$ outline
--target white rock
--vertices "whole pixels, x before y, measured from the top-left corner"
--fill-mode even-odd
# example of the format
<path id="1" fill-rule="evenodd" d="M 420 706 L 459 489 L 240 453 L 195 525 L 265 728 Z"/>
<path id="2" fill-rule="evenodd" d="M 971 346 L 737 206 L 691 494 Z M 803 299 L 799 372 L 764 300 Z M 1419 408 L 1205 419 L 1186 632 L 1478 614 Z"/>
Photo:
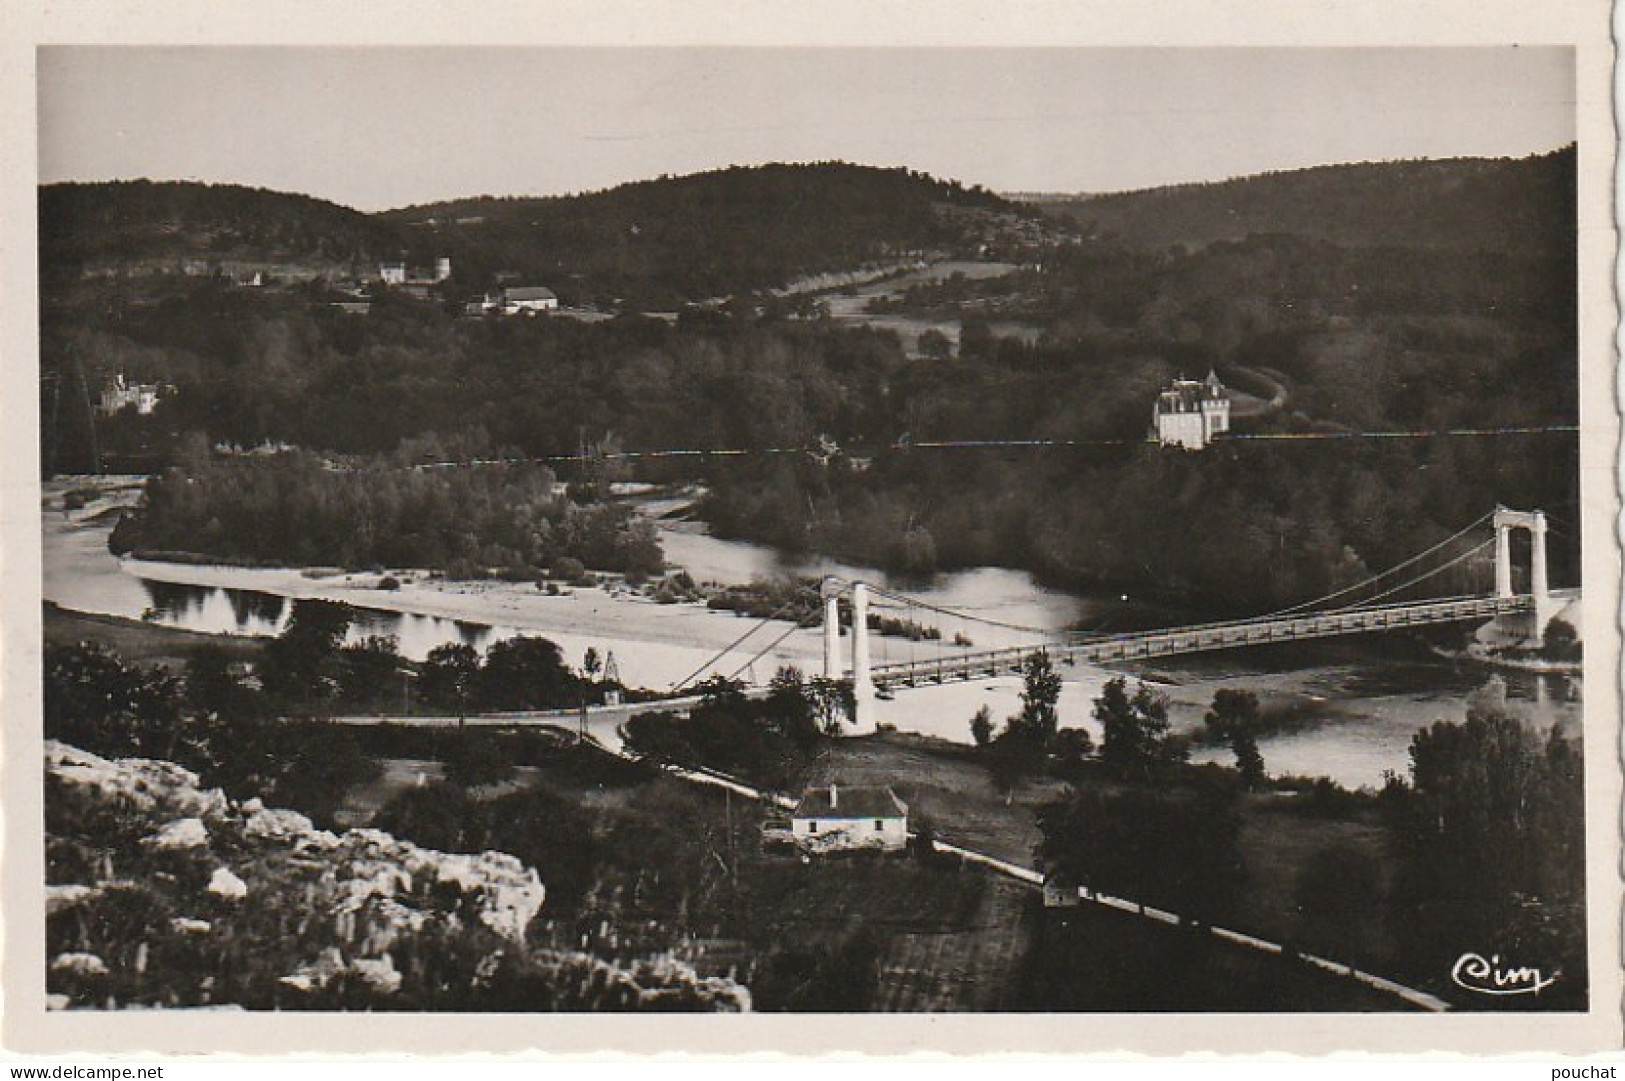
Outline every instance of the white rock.
<path id="1" fill-rule="evenodd" d="M 329 947 L 322 950 L 314 961 L 303 966 L 295 972 L 279 978 L 279 982 L 302 991 L 308 991 L 324 986 L 336 976 L 344 972 L 346 967 L 343 957 L 336 948 Z"/>
<path id="2" fill-rule="evenodd" d="M 394 968 L 392 956 L 386 954 L 380 959 L 358 959 L 351 963 L 351 971 L 373 988 L 385 994 L 391 994 L 398 990 L 402 982 L 402 974 Z"/>
<path id="3" fill-rule="evenodd" d="M 387 899 L 411 892 L 413 879 L 409 872 L 394 864 L 375 860 L 358 860 L 343 866 L 344 877 L 338 884 L 339 897 L 334 907 L 336 912 L 357 911 L 372 898 Z"/>
<path id="4" fill-rule="evenodd" d="M 72 908 L 101 893 L 97 888 L 81 884 L 46 885 L 46 914 L 51 915 Z"/>
<path id="5" fill-rule="evenodd" d="M 255 838 L 283 840 L 300 838 L 313 832 L 313 824 L 309 818 L 294 811 L 282 809 L 267 809 L 262 806 L 250 812 L 244 827 L 246 834 Z M 245 804 L 244 811 L 249 810 Z"/>
<path id="6" fill-rule="evenodd" d="M 161 849 L 187 849 L 207 846 L 209 839 L 207 830 L 201 818 L 189 817 L 172 821 L 163 826 L 156 834 L 144 839 L 145 843 Z"/>
<path id="7" fill-rule="evenodd" d="M 170 920 L 171 929 L 179 933 L 188 934 L 199 934 L 209 932 L 212 928 L 212 923 L 207 920 L 185 917 L 175 917 Z"/>
<path id="8" fill-rule="evenodd" d="M 98 976 L 107 974 L 108 968 L 104 961 L 97 955 L 84 952 L 66 952 L 53 959 L 50 965 L 51 971 L 71 973 L 82 976 Z"/>
<path id="9" fill-rule="evenodd" d="M 477 895 L 482 901 L 479 918 L 487 927 L 515 941 L 522 941 L 526 927 L 545 902 L 545 889 L 536 871 L 526 866 L 511 854 L 487 851 L 477 856 L 461 854 L 436 854 L 435 866 L 437 881 L 455 883 L 463 892 Z"/>
<path id="10" fill-rule="evenodd" d="M 174 817 L 193 816 L 211 818 L 223 815 L 230 804 L 219 789 L 200 790 L 198 774 L 170 762 L 136 758 L 112 761 L 54 740 L 44 744 L 47 774 L 73 785 L 93 787 L 104 795 L 122 799 L 141 809 L 163 806 Z"/>
<path id="11" fill-rule="evenodd" d="M 67 1010 L 71 1005 L 71 999 L 68 995 L 52 993 L 47 995 L 46 1000 L 47 1011 L 58 1011 Z"/>
<path id="12" fill-rule="evenodd" d="M 313 830 L 295 841 L 296 850 L 305 851 L 313 849 L 321 851 L 325 851 L 337 847 L 341 843 L 339 836 L 328 830 Z"/>
<path id="13" fill-rule="evenodd" d="M 227 900 L 239 900 L 245 898 L 248 892 L 247 883 L 228 869 L 223 867 L 215 869 L 208 886 L 208 891 Z"/>

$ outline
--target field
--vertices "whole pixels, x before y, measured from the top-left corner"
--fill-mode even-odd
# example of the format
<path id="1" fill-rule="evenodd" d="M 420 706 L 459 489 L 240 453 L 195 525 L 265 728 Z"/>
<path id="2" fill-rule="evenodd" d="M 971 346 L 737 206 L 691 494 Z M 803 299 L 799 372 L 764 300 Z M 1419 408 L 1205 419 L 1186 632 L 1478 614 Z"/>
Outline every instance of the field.
<path id="1" fill-rule="evenodd" d="M 1033 899 L 1031 891 L 974 868 L 961 868 L 951 861 L 924 861 L 909 856 L 870 856 L 818 860 L 807 864 L 783 858 L 758 861 L 741 869 L 751 917 L 762 942 L 837 943 L 862 932 L 877 938 L 875 986 L 870 1008 L 881 1011 L 933 1012 L 1012 1009 L 1018 998 L 1021 960 L 1026 955 L 1030 928 L 1025 914 Z"/>
<path id="2" fill-rule="evenodd" d="M 810 787 L 835 781 L 850 785 L 890 785 L 909 806 L 911 829 L 927 824 L 939 838 L 1024 866 L 1032 865 L 1033 849 L 1039 836 L 1032 816 L 1037 807 L 1065 793 L 1065 783 L 1047 778 L 1020 779 L 1007 794 L 995 786 L 990 771 L 973 759 L 973 753 L 962 745 L 905 733 L 886 733 L 876 738 L 838 741 L 818 761 L 806 781 Z"/>
<path id="3" fill-rule="evenodd" d="M 1313 854 L 1336 844 L 1370 855 L 1376 868 L 1392 868 L 1385 835 L 1379 825 L 1362 821 L 1300 817 L 1279 810 L 1263 811 L 1264 801 L 1254 801 L 1243 819 L 1241 843 L 1248 864 L 1249 880 L 1246 894 L 1247 926 L 1243 928 L 1273 941 L 1292 941 L 1305 948 L 1384 973 L 1394 950 L 1391 931 L 1376 917 L 1356 926 L 1345 927 L 1339 941 L 1327 941 L 1300 917 L 1295 896 L 1298 877 Z"/>
<path id="4" fill-rule="evenodd" d="M 1022 985 L 1024 960 L 1031 952 L 1037 897 L 1031 889 L 1009 880 L 968 869 L 958 874 L 986 881 L 981 903 L 964 927 L 940 931 L 900 930 L 890 941 L 882 959 L 876 1009 L 899 1011 L 1007 1011 L 1019 1008 L 1026 992 Z"/>
<path id="5" fill-rule="evenodd" d="M 1027 997 L 1018 1008 L 1051 1011 L 1190 1011 L 1265 1012 L 1288 1011 L 1329 1012 L 1406 1010 L 1404 1003 L 1355 982 L 1326 975 L 1284 959 L 1234 947 L 1202 934 L 1152 924 L 1130 913 L 1087 905 L 1061 915 L 1050 909 L 1038 923 L 1024 981 Z"/>
<path id="6" fill-rule="evenodd" d="M 1023 778 L 1005 794 L 995 784 L 991 773 L 964 746 L 903 733 L 886 733 L 874 738 L 839 742 L 820 758 L 809 776 L 809 783 L 890 784 L 910 806 L 911 827 L 926 823 L 938 838 L 1027 867 L 1034 866 L 1034 848 L 1040 836 L 1033 815 L 1042 804 L 1065 793 L 1064 783 L 1048 778 Z M 1342 930 L 1338 943 L 1323 941 L 1299 914 L 1296 898 L 1299 878 L 1311 857 L 1330 846 L 1345 846 L 1370 855 L 1380 867 L 1389 865 L 1381 826 L 1359 818 L 1310 816 L 1287 811 L 1283 795 L 1264 794 L 1242 797 L 1240 843 L 1247 871 L 1240 910 L 1228 925 L 1267 939 L 1325 951 L 1340 960 L 1352 960 L 1382 971 L 1392 952 L 1391 935 L 1378 918 Z M 1090 778 L 1086 783 L 1111 788 L 1109 780 Z M 1166 936 L 1159 928 L 1152 937 Z"/>

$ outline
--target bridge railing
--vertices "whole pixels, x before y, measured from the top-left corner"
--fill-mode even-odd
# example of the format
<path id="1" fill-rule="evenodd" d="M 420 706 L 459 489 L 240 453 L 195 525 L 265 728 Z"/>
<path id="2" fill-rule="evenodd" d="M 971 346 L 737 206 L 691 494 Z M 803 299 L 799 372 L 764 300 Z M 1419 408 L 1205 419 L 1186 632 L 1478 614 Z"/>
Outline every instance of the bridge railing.
<path id="1" fill-rule="evenodd" d="M 1147 634 L 1094 639 L 1068 648 L 1069 655 L 1101 659 L 1121 659 L 1285 641 L 1493 616 L 1527 609 L 1531 602 L 1526 598 L 1476 598 L 1301 616 L 1286 620 L 1237 622 L 1229 625 L 1209 625 L 1200 629 L 1174 629 Z"/>
<path id="2" fill-rule="evenodd" d="M 1273 623 L 1313 617 L 1412 610 L 1420 606 L 1490 600 L 1522 601 L 1525 605 L 1532 603 L 1530 596 L 1526 594 L 1510 598 L 1487 598 L 1482 595 L 1470 594 L 1420 601 L 1398 602 L 1382 605 L 1354 606 L 1320 611 L 1282 612 L 1204 623 L 1185 625 L 1175 628 L 1159 628 L 1141 632 L 1124 632 L 1130 635 L 1149 635 L 1161 633 L 1186 633 Z M 1092 641 L 1117 639 L 1124 635 L 1081 632 L 1071 640 L 1071 644 L 1086 644 Z"/>
<path id="3" fill-rule="evenodd" d="M 1505 597 L 1472 595 L 1279 616 L 1264 616 L 1134 632 L 1083 637 L 1061 641 L 876 666 L 870 674 L 878 685 L 939 681 L 978 673 L 997 674 L 1006 669 L 1018 669 L 1028 656 L 1040 649 L 1048 649 L 1063 658 L 1124 659 L 1323 636 L 1377 629 L 1499 615 L 1528 609 L 1534 602 L 1528 594 Z"/>
<path id="4" fill-rule="evenodd" d="M 871 678 L 877 685 L 954 677 L 966 672 L 987 672 L 991 674 L 1006 668 L 1019 668 L 1026 658 L 1041 649 L 1062 651 L 1068 648 L 1063 642 L 1046 645 L 1012 647 L 947 656 L 926 660 L 899 662 L 871 667 Z"/>

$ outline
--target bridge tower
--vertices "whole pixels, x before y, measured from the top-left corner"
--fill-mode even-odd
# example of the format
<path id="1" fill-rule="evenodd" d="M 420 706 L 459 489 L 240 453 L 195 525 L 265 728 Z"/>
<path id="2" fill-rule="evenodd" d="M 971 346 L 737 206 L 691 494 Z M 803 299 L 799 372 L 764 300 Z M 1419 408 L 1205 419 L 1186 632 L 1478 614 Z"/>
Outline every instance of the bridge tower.
<path id="1" fill-rule="evenodd" d="M 875 716 L 876 688 L 871 678 L 870 667 L 869 632 L 867 617 L 868 605 L 868 587 L 860 581 L 852 586 L 853 653 L 852 670 L 853 678 L 854 710 L 852 718 L 853 734 L 871 734 L 877 730 Z"/>
<path id="2" fill-rule="evenodd" d="M 823 601 L 824 605 L 823 626 L 824 641 L 823 648 L 823 677 L 830 680 L 841 679 L 843 666 L 840 654 L 840 622 L 839 601 L 840 589 L 838 581 L 832 578 L 825 578 L 823 585 Z"/>
<path id="3" fill-rule="evenodd" d="M 841 679 L 844 673 L 840 647 L 840 595 L 850 590 L 852 615 L 852 651 L 851 668 L 854 696 L 854 707 L 850 728 L 852 734 L 869 734 L 876 731 L 875 711 L 876 691 L 870 672 L 869 632 L 867 620 L 868 588 L 864 583 L 845 584 L 834 578 L 826 578 L 823 585 L 824 678 Z"/>
<path id="4" fill-rule="evenodd" d="M 1493 518 L 1496 535 L 1495 557 L 1496 565 L 1496 596 L 1501 597 L 1514 597 L 1510 537 L 1513 529 L 1524 529 L 1530 534 L 1531 542 L 1530 590 L 1534 605 L 1534 620 L 1531 640 L 1537 643 L 1542 640 L 1548 623 L 1556 614 L 1559 607 L 1550 594 L 1547 561 L 1547 522 L 1543 511 L 1516 511 L 1498 505 Z"/>

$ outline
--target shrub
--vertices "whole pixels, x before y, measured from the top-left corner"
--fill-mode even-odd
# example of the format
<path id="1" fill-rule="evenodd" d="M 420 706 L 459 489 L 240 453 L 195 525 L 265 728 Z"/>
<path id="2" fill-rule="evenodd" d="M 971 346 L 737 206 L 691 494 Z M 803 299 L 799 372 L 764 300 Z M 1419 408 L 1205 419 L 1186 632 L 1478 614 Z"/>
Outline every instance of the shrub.
<path id="1" fill-rule="evenodd" d="M 553 560 L 550 566 L 550 571 L 553 578 L 577 584 L 586 576 L 586 569 L 581 560 L 571 556 L 559 556 Z"/>

